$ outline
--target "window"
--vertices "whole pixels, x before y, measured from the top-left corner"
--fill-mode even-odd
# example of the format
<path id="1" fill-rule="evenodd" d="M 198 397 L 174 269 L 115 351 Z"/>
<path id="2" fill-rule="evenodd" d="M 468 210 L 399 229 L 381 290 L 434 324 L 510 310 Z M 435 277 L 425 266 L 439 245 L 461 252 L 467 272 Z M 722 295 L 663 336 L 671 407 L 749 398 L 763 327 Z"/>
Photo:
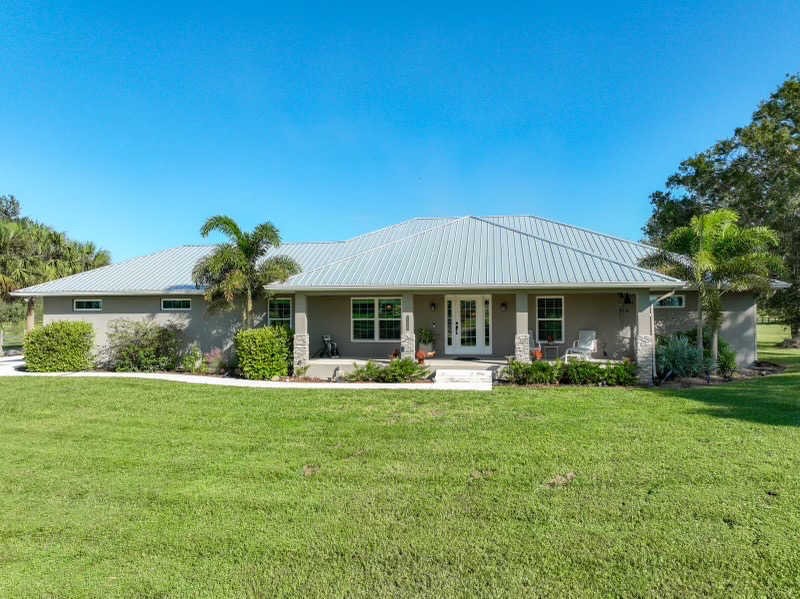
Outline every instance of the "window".
<path id="1" fill-rule="evenodd" d="M 658 301 L 658 296 L 651 296 L 651 300 L 656 308 L 685 308 L 685 295 L 672 295 L 659 300 Z"/>
<path id="2" fill-rule="evenodd" d="M 161 311 L 170 312 L 191 311 L 191 299 L 185 298 L 161 298 Z"/>
<path id="3" fill-rule="evenodd" d="M 267 322 L 268 326 L 283 326 L 291 329 L 292 304 L 290 298 L 270 298 L 268 301 L 268 315 Z"/>
<path id="4" fill-rule="evenodd" d="M 351 303 L 351 336 L 353 341 L 399 341 L 401 334 L 401 298 L 352 298 Z"/>
<path id="5" fill-rule="evenodd" d="M 73 302 L 73 312 L 98 312 L 102 311 L 102 307 L 103 301 L 100 299 L 75 299 Z"/>
<path id="6" fill-rule="evenodd" d="M 563 343 L 564 339 L 564 314 L 563 305 L 564 301 L 562 296 L 547 296 L 543 297 L 537 297 L 536 312 L 537 336 L 537 341 L 548 343 Z"/>
<path id="7" fill-rule="evenodd" d="M 491 319 L 490 300 L 485 298 L 484 303 L 484 343 L 486 347 L 491 347 Z"/>

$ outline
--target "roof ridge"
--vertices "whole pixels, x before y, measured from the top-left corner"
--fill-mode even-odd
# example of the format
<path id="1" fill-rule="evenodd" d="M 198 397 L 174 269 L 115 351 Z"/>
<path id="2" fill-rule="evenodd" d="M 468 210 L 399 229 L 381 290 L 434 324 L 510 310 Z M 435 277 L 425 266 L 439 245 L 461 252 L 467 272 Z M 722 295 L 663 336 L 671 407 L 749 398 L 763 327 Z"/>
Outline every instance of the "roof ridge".
<path id="1" fill-rule="evenodd" d="M 422 235 L 431 231 L 449 226 L 455 223 L 472 217 L 465 216 L 463 217 L 453 218 L 444 223 L 425 229 L 397 239 L 392 240 L 382 244 L 368 248 L 347 256 L 342 257 L 318 266 L 309 270 L 303 271 L 294 276 L 306 275 L 328 267 L 332 265 L 344 262 L 357 257 L 395 244 Z M 407 222 L 414 219 L 409 219 L 401 222 Z"/>
<path id="2" fill-rule="evenodd" d="M 654 246 L 636 241 L 634 241 L 618 236 L 605 233 L 584 227 L 574 225 L 561 221 L 541 216 L 528 214 L 529 215 L 500 215 L 486 216 L 481 218 L 530 218 L 546 222 L 589 233 L 610 239 L 636 245 L 650 249 L 658 249 Z"/>
<path id="3" fill-rule="evenodd" d="M 584 254 L 603 261 L 612 263 L 625 268 L 631 268 L 650 275 L 656 275 L 679 283 L 683 281 L 656 271 L 625 263 L 581 249 L 570 246 L 560 242 L 549 239 L 505 225 L 485 220 L 489 217 L 476 217 L 472 216 L 467 218 L 472 218 L 493 226 L 501 228 L 548 243 L 559 246 L 578 253 Z"/>
<path id="4" fill-rule="evenodd" d="M 455 217 L 440 217 L 431 216 L 427 217 L 411 217 L 397 223 L 381 227 L 377 229 L 360 234 L 342 241 L 342 243 L 346 243 L 393 228 L 398 227 L 407 223 L 418 220 L 436 220 L 447 219 L 451 222 Z"/>

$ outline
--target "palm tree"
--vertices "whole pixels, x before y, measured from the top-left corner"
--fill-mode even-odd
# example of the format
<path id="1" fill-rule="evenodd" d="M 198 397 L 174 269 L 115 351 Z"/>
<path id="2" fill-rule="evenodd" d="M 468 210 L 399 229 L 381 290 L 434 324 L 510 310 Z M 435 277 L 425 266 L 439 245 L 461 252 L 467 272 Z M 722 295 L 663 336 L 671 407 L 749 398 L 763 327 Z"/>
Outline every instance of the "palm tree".
<path id="1" fill-rule="evenodd" d="M 693 217 L 688 226 L 679 227 L 670 234 L 660 249 L 643 259 L 640 263 L 643 267 L 658 269 L 666 274 L 689 282 L 697 289 L 699 294 L 697 343 L 699 351 L 703 349 L 703 323 L 706 318 L 712 334 L 711 347 L 712 362 L 716 365 L 718 357 L 719 332 L 722 322 L 722 297 L 729 292 L 753 291 L 767 293 L 771 290 L 772 276 L 782 270 L 782 261 L 773 251 L 779 244 L 777 233 L 766 227 L 739 227 L 739 215 L 732 210 L 722 209 Z"/>
<path id="2" fill-rule="evenodd" d="M 213 253 L 199 261 L 193 272 L 194 283 L 199 287 L 205 287 L 205 298 L 211 309 L 229 309 L 242 301 L 242 327 L 252 329 L 255 300 L 266 296 L 265 286 L 274 282 L 283 281 L 300 272 L 300 266 L 289 257 L 281 255 L 265 258 L 269 250 L 280 246 L 281 240 L 278 229 L 270 222 L 259 224 L 250 232 L 244 232 L 232 218 L 222 215 L 210 217 L 201 228 L 201 236 L 206 237 L 215 230 L 225 235 L 229 240 L 217 246 Z"/>

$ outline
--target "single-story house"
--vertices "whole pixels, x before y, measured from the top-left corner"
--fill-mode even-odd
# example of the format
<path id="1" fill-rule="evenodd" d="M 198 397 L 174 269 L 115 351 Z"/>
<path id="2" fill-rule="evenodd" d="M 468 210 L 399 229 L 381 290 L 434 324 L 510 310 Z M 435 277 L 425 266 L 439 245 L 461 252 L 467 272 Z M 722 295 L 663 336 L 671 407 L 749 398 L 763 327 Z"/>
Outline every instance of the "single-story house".
<path id="1" fill-rule="evenodd" d="M 438 356 L 512 356 L 529 361 L 531 341 L 541 344 L 546 357 L 562 356 L 581 330 L 594 330 L 598 341 L 594 358 L 637 360 L 643 382 L 653 377 L 655 336 L 696 327 L 698 294 L 685 282 L 639 266 L 639 260 L 653 250 L 650 246 L 533 216 L 459 217 L 455 218 L 416 218 L 344 241 L 285 243 L 271 252 L 290 256 L 300 264 L 302 272 L 270 288 L 259 319 L 262 324 L 287 324 L 295 330 L 295 364 L 304 365 L 322 347 L 322 336 L 332 335 L 343 358 L 384 358 L 396 351 L 410 357 L 416 350 L 415 331 L 422 327 L 433 332 Z M 44 323 L 60 320 L 84 320 L 94 324 L 97 346 L 103 347 L 110 322 L 119 318 L 183 322 L 188 339 L 206 350 L 229 347 L 239 324 L 239 311 L 209 314 L 202 290 L 191 281 L 194 265 L 215 248 L 210 245 L 181 246 L 17 291 L 16 296 L 44 298 Z M 756 360 L 756 303 L 753 293 L 730 293 L 725 296 L 725 317 L 720 336 L 735 349 L 740 366 Z"/>

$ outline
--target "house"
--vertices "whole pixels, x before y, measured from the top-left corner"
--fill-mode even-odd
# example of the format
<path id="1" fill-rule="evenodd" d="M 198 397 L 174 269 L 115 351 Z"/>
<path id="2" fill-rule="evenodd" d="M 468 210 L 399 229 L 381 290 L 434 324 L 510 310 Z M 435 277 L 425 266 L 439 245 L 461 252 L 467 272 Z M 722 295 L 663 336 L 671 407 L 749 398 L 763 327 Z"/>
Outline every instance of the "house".
<path id="1" fill-rule="evenodd" d="M 652 381 L 655 336 L 696 327 L 698 294 L 685 282 L 639 266 L 639 260 L 653 250 L 649 246 L 533 216 L 459 217 L 455 218 L 417 218 L 339 242 L 285 243 L 273 252 L 290 256 L 300 264 L 303 272 L 272 288 L 258 320 L 264 324 L 287 324 L 295 330 L 294 355 L 296 365 L 306 365 L 322 345 L 322 335 L 333 335 L 342 356 L 353 358 L 384 358 L 395 351 L 411 357 L 416 350 L 415 329 L 426 328 L 434 332 L 438 356 L 510 356 L 529 361 L 531 341 L 542 344 L 546 357 L 562 356 L 581 329 L 597 331 L 597 358 L 637 360 L 643 382 Z M 161 322 L 176 320 L 185 324 L 187 337 L 205 349 L 229 346 L 238 325 L 238 311 L 209 314 L 202 291 L 193 284 L 191 274 L 196 262 L 213 250 L 213 246 L 182 246 L 17 291 L 16 296 L 44 298 L 44 322 L 69 319 L 86 320 L 94 325 L 98 347 L 104 346 L 110 321 L 117 319 L 149 318 Z M 756 359 L 756 305 L 753 293 L 726 294 L 721 335 L 736 351 L 739 364 L 748 364 Z"/>

